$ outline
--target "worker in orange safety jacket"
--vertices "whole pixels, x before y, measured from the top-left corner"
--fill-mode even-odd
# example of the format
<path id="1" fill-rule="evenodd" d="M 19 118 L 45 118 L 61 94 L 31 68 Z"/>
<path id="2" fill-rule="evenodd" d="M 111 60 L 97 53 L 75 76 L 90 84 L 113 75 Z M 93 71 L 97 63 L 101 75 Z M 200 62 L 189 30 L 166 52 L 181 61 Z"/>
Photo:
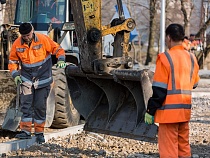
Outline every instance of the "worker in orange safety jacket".
<path id="1" fill-rule="evenodd" d="M 184 48 L 188 51 L 190 51 L 191 46 L 191 42 L 189 41 L 187 36 L 185 36 L 182 44 Z"/>
<path id="2" fill-rule="evenodd" d="M 169 50 L 158 55 L 156 63 L 156 69 L 154 75 L 152 87 L 153 91 L 153 96 L 149 99 L 146 113 L 145 114 L 145 123 L 149 124 L 153 124 L 154 122 L 159 123 L 158 136 L 158 141 L 160 158 L 176 158 L 180 157 L 185 158 L 191 158 L 191 151 L 189 141 L 189 124 L 191 113 L 191 105 L 192 107 L 191 97 L 192 89 L 197 87 L 199 79 L 200 79 L 198 74 L 199 68 L 197 61 L 193 53 L 186 51 L 182 44 L 184 37 L 184 31 L 183 27 L 179 24 L 172 24 L 167 27 L 166 32 L 166 44 Z"/>
<path id="3" fill-rule="evenodd" d="M 17 134 L 15 138 L 23 139 L 27 139 L 31 138 L 32 122 L 34 123 L 34 127 L 36 139 L 38 143 L 45 143 L 44 134 L 44 128 L 46 117 L 46 101 L 48 97 L 53 80 L 52 75 L 52 67 L 51 54 L 56 55 L 57 59 L 58 57 L 57 67 L 62 68 L 66 67 L 65 58 L 65 52 L 60 45 L 51 40 L 48 36 L 38 33 L 34 33 L 33 26 L 29 23 L 22 23 L 19 28 L 19 31 L 21 35 L 20 37 L 16 39 L 12 46 L 10 53 L 8 67 L 14 79 L 16 84 L 21 83 L 20 98 L 20 107 L 23 114 L 20 123 L 21 133 Z"/>
<path id="4" fill-rule="evenodd" d="M 192 53 L 195 53 L 196 49 L 197 50 L 199 42 L 196 40 L 195 39 L 196 35 L 195 37 L 195 34 L 190 34 L 190 39 L 189 37 L 190 45 L 190 49 Z"/>

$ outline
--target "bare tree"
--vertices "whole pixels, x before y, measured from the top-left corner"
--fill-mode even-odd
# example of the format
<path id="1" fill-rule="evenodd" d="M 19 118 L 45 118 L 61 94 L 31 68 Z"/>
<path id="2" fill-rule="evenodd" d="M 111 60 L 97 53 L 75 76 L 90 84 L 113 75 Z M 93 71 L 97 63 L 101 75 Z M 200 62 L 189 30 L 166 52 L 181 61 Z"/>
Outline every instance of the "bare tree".
<path id="1" fill-rule="evenodd" d="M 183 14 L 184 20 L 184 24 L 185 34 L 188 35 L 190 34 L 190 19 L 194 6 L 194 4 L 190 1 L 192 0 L 180 0 L 181 2 L 181 10 Z"/>
<path id="2" fill-rule="evenodd" d="M 6 3 L 5 10 L 4 23 L 9 23 L 13 24 L 14 22 L 15 13 L 16 5 L 16 1 L 12 0 L 7 0 Z"/>
<path id="3" fill-rule="evenodd" d="M 210 44 L 205 48 L 204 49 L 204 50 L 200 52 L 197 56 L 198 63 L 201 68 L 202 68 L 204 63 L 203 64 L 204 60 L 202 59 L 205 59 L 208 55 L 210 51 Z M 208 18 L 206 22 L 202 25 L 200 29 L 196 35 L 196 37 L 202 37 L 207 28 L 210 26 L 210 18 Z"/>
<path id="4" fill-rule="evenodd" d="M 156 17 L 155 19 L 156 13 L 156 6 L 157 0 L 150 0 L 150 15 L 149 28 L 150 26 L 149 33 L 149 39 L 148 44 L 147 55 L 145 63 L 145 65 L 149 65 L 150 62 L 155 62 L 154 60 L 154 56 L 156 59 L 157 52 L 154 51 L 153 46 L 154 48 L 155 38 L 156 22 Z"/>

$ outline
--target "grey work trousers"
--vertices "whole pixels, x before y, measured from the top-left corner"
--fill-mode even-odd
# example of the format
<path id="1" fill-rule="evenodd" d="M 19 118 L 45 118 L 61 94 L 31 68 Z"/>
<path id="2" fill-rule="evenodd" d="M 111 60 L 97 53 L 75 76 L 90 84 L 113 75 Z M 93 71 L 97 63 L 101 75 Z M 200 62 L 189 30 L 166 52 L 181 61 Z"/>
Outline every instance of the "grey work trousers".
<path id="1" fill-rule="evenodd" d="M 20 101 L 21 111 L 23 114 L 21 120 L 23 122 L 30 122 L 43 123 L 46 119 L 46 104 L 47 100 L 50 90 L 50 85 L 42 88 L 36 89 L 32 86 L 28 86 L 23 83 L 21 86 L 20 97 Z"/>

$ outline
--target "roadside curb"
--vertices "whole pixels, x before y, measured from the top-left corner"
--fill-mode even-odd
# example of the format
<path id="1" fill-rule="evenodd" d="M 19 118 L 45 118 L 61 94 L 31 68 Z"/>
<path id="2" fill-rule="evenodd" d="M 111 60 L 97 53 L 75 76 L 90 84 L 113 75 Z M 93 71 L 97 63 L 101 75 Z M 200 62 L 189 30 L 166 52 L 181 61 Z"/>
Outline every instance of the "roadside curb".
<path id="1" fill-rule="evenodd" d="M 4 156 L 1 154 L 5 154 L 11 151 L 15 151 L 19 149 L 24 149 L 28 148 L 36 143 L 36 139 L 33 135 L 31 139 L 28 139 L 16 140 L 3 143 L 0 143 L 0 156 Z M 65 136 L 71 134 L 77 134 L 82 132 L 83 130 L 84 124 L 81 124 L 81 125 L 70 127 L 54 132 L 45 133 L 45 138 L 46 142 L 50 139 L 54 137 L 55 138 L 59 137 L 60 136 Z"/>

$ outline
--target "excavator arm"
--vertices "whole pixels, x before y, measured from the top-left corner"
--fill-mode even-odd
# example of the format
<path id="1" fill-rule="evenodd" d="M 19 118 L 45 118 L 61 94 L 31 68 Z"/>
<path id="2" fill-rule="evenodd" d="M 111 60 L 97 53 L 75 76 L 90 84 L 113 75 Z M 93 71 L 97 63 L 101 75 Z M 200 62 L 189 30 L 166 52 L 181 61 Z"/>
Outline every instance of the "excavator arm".
<path id="1" fill-rule="evenodd" d="M 80 52 L 81 67 L 84 72 L 89 73 L 94 73 L 98 74 L 103 73 L 110 73 L 110 71 L 113 67 L 116 68 L 131 67 L 132 65 L 129 55 L 130 43 L 129 45 L 130 33 L 135 27 L 135 22 L 132 18 L 126 19 L 124 18 L 114 19 L 112 23 L 105 26 L 101 26 L 101 0 L 77 0 L 71 2 L 74 16 L 75 29 L 76 29 L 78 41 Z M 102 59 L 102 37 L 109 34 L 113 34 L 117 39 L 114 43 L 114 58 L 110 59 Z M 118 8 L 122 8 L 122 4 L 121 1 L 118 1 Z M 123 14 L 122 10 L 120 14 Z M 109 63 L 107 66 L 107 61 Z"/>
<path id="2" fill-rule="evenodd" d="M 146 109 L 147 102 L 152 93 L 151 85 L 153 76 L 153 72 L 145 69 L 134 69 L 133 64 L 134 62 L 131 56 L 129 38 L 130 40 L 130 33 L 135 27 L 135 21 L 131 18 L 125 19 L 121 0 L 117 0 L 119 18 L 113 20 L 111 23 L 104 26 L 101 25 L 101 0 L 71 0 L 72 9 L 74 18 L 75 29 L 77 36 L 78 43 L 80 54 L 80 61 L 79 65 L 68 65 L 65 70 L 69 90 L 73 104 L 77 110 L 85 119 L 86 123 L 84 129 L 90 131 L 103 133 L 125 137 L 141 139 L 143 137 L 156 137 L 157 127 L 156 125 L 149 126 L 145 124 L 143 120 Z M 111 33 L 114 37 L 113 48 L 113 57 L 103 57 L 102 52 L 102 37 Z"/>

